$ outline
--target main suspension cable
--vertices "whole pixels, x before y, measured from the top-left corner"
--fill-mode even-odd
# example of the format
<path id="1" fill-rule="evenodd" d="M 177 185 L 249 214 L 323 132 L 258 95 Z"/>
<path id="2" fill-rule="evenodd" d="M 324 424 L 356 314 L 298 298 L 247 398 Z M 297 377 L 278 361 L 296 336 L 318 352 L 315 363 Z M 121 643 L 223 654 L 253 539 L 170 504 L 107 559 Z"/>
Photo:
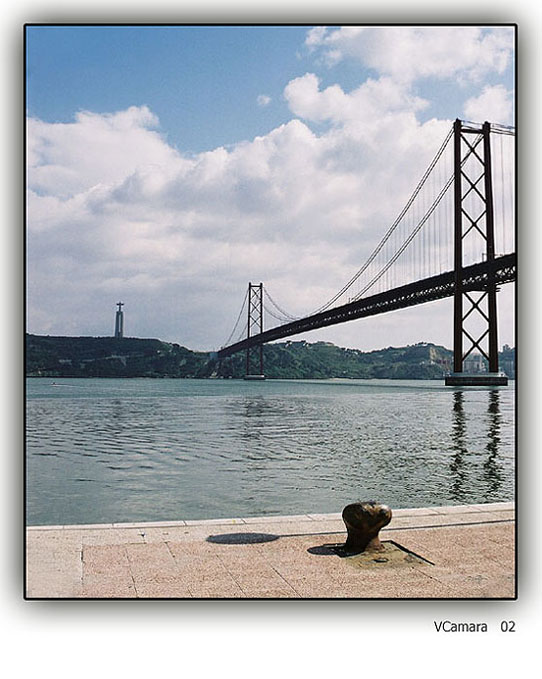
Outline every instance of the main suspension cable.
<path id="1" fill-rule="evenodd" d="M 372 287 L 397 260 L 420 231 L 443 198 L 453 182 L 454 177 L 451 176 L 439 195 L 427 211 L 416 227 L 390 260 L 386 264 L 363 289 L 363 290 L 354 297 L 353 301 L 360 299 L 366 291 Z"/>
<path id="2" fill-rule="evenodd" d="M 239 314 L 232 331 L 229 337 L 225 343 L 224 342 L 223 347 L 229 345 L 232 338 L 235 333 L 240 320 L 247 301 L 248 295 L 248 289 L 247 289 Z"/>
<path id="3" fill-rule="evenodd" d="M 284 318 L 288 320 L 299 320 L 300 317 L 298 315 L 297 317 L 283 310 L 275 301 L 268 292 L 266 288 L 264 288 L 264 294 L 271 303 L 275 308 Z M 272 312 L 271 315 L 275 315 Z M 278 316 L 273 316 L 276 318 Z M 278 320 L 283 320 L 282 318 Z"/>
<path id="4" fill-rule="evenodd" d="M 386 233 L 376 248 L 366 262 L 342 289 L 331 299 L 324 305 L 312 313 L 318 313 L 327 309 L 342 296 L 367 269 L 377 256 L 382 249 L 389 238 L 410 208 L 436 164 L 444 152 L 449 142 L 453 135 L 453 128 L 451 128 L 445 140 L 418 184 L 406 205 Z"/>

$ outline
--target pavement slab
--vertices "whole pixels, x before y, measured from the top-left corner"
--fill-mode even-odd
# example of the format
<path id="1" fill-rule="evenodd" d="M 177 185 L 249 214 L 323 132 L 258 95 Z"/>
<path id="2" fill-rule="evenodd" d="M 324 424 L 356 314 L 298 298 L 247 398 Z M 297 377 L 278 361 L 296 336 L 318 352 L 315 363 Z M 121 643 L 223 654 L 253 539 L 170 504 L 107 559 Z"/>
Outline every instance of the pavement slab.
<path id="1" fill-rule="evenodd" d="M 314 514 L 274 517 L 270 516 L 196 521 L 181 521 L 81 526 L 28 527 L 26 533 L 26 581 L 25 598 L 30 599 L 341 599 L 515 599 L 515 506 L 508 502 L 446 507 L 415 508 L 394 510 L 392 522 L 380 533 L 390 559 L 376 561 L 368 556 L 341 558 L 331 547 L 343 543 L 347 532 L 339 514 Z"/>

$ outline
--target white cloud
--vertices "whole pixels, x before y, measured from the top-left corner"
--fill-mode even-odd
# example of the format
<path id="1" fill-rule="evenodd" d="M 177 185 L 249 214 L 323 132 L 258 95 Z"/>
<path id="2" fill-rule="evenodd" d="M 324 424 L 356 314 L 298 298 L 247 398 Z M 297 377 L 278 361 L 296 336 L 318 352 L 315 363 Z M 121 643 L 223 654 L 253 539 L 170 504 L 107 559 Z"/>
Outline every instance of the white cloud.
<path id="1" fill-rule="evenodd" d="M 466 101 L 464 107 L 464 112 L 467 119 L 475 121 L 484 121 L 486 120 L 507 125 L 513 124 L 513 104 L 512 93 L 506 89 L 502 84 L 495 86 L 486 86 L 478 97 L 474 97 Z"/>
<path id="2" fill-rule="evenodd" d="M 112 114 L 98 114 L 90 112 L 77 112 L 74 123 L 45 123 L 31 117 L 28 122 L 28 184 L 30 188 L 41 193 L 67 198 L 96 185 L 113 183 L 124 177 L 136 167 L 169 164 L 180 160 L 179 154 L 163 142 L 158 133 L 152 130 L 159 122 L 147 107 L 134 107 Z"/>
<path id="3" fill-rule="evenodd" d="M 257 102 L 259 106 L 264 107 L 268 106 L 271 101 L 271 97 L 267 96 L 269 95 L 262 94 L 257 97 Z"/>
<path id="4" fill-rule="evenodd" d="M 38 130 L 40 144 L 33 143 L 33 154 L 29 157 L 28 254 L 30 331 L 55 333 L 109 333 L 107 308 L 122 297 L 133 335 L 156 335 L 197 348 L 215 348 L 226 339 L 249 279 L 263 279 L 279 301 L 294 313 L 308 313 L 330 297 L 355 270 L 399 210 L 414 182 L 445 134 L 446 124 L 418 124 L 411 113 L 378 118 L 369 131 L 353 119 L 318 136 L 296 119 L 260 137 L 227 150 L 222 148 L 187 159 L 179 156 L 147 123 L 148 117 L 118 115 L 85 115 L 78 118 L 66 135 L 59 134 L 58 125 L 35 121 L 31 130 Z M 72 139 L 91 140 L 103 152 L 77 167 L 82 154 L 73 152 Z M 160 304 L 170 309 L 154 332 L 147 327 Z M 63 177 L 71 171 L 77 176 L 68 194 Z M 126 139 L 138 139 L 139 151 L 132 152 Z M 69 327 L 82 316 L 87 327 Z M 131 119 L 128 126 L 112 125 L 118 119 Z M 330 110 L 338 122 L 341 116 L 331 103 Z M 390 196 L 388 187 L 394 180 L 396 189 Z M 123 149 L 122 163 L 114 158 Z M 408 162 L 409 175 L 402 170 Z"/>
<path id="5" fill-rule="evenodd" d="M 306 44 L 311 51 L 319 50 L 331 65 L 343 59 L 352 58 L 361 62 L 364 66 L 402 82 L 410 82 L 423 77 L 458 78 L 477 81 L 488 73 L 503 73 L 512 56 L 514 31 L 512 27 L 493 27 L 489 28 L 473 27 L 406 27 L 346 27 L 335 29 L 318 29 L 307 32 Z"/>
<path id="6" fill-rule="evenodd" d="M 327 33 L 327 28 L 324 26 L 318 26 L 309 30 L 306 37 L 305 44 L 311 48 L 313 48 L 325 43 L 325 37 Z"/>
<path id="7" fill-rule="evenodd" d="M 337 85 L 333 85 L 323 90 L 319 90 L 319 78 L 314 74 L 308 73 L 303 76 L 292 80 L 287 86 L 284 93 L 291 109 L 295 114 L 306 119 L 319 122 L 328 120 L 337 123 L 355 120 L 362 123 L 369 123 L 380 116 L 393 114 L 399 111 L 415 111 L 425 108 L 427 102 L 411 94 L 405 87 L 389 78 L 382 78 L 378 80 L 368 79 L 358 88 L 347 94 Z"/>

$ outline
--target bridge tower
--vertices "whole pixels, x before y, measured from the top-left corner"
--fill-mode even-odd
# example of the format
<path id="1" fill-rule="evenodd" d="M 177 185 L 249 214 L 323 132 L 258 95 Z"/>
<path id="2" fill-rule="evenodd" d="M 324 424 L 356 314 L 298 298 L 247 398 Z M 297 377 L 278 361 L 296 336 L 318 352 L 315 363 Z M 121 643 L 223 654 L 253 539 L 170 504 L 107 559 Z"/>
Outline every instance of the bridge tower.
<path id="1" fill-rule="evenodd" d="M 496 283 L 490 282 L 476 291 L 463 289 L 463 268 L 469 264 L 466 258 L 481 255 L 488 263 L 495 259 L 493 190 L 492 185 L 490 123 L 484 122 L 482 126 L 469 123 L 457 119 L 454 123 L 454 348 L 454 372 L 446 378 L 446 384 L 463 385 L 483 384 L 488 385 L 507 384 L 507 378 L 498 374 L 498 363 Z M 475 350 L 488 362 L 488 373 L 469 374 L 464 371 L 465 361 Z"/>
<path id="2" fill-rule="evenodd" d="M 125 304 L 122 302 L 117 302 L 118 309 L 116 313 L 115 324 L 115 332 L 114 337 L 118 339 L 123 338 L 123 315 L 122 306 Z"/>
<path id="3" fill-rule="evenodd" d="M 249 282 L 248 293 L 248 309 L 247 340 L 254 334 L 259 334 L 263 332 L 263 283 L 253 284 Z M 263 364 L 263 344 L 257 344 L 259 345 L 246 347 L 246 369 L 244 379 L 251 380 L 261 380 L 265 379 Z"/>

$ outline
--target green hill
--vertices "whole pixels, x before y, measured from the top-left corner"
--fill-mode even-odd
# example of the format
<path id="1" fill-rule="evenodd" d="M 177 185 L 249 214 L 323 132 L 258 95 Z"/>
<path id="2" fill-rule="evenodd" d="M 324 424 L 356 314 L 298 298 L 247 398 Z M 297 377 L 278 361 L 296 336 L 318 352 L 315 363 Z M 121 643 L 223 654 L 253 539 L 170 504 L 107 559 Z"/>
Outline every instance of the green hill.
<path id="1" fill-rule="evenodd" d="M 426 379 L 441 378 L 446 368 L 446 361 L 450 361 L 452 353 L 443 347 L 425 344 L 399 348 L 392 347 L 376 351 L 364 352 L 360 350 L 341 348 L 327 342 L 308 343 L 303 341 L 264 345 L 264 363 L 265 373 L 268 377 L 283 378 L 377 378 L 406 379 Z M 221 371 L 226 376 L 239 376 L 244 369 L 244 355 L 238 355 L 222 361 Z"/>
<path id="2" fill-rule="evenodd" d="M 26 376 L 67 377 L 244 377 L 245 357 L 243 353 L 219 361 L 205 352 L 195 352 L 178 345 L 154 339 L 95 337 L 64 337 L 42 336 L 27 334 L 26 339 Z M 339 377 L 362 378 L 437 378 L 442 376 L 445 361 L 450 359 L 451 352 L 442 347 L 424 344 L 401 348 L 391 348 L 365 353 L 357 350 L 340 348 L 328 343 L 320 342 L 310 344 L 304 341 L 292 342 L 264 345 L 264 362 L 266 375 L 271 378 L 322 378 Z"/>
<path id="3" fill-rule="evenodd" d="M 26 375 L 30 377 L 100 377 L 243 378 L 245 370 L 245 354 L 241 353 L 219 361 L 207 352 L 196 352 L 175 344 L 153 339 L 98 337 L 57 337 L 26 334 Z M 452 364 L 452 352 L 444 347 L 426 343 L 402 347 L 391 347 L 369 352 L 338 347 L 326 342 L 287 341 L 264 346 L 264 368 L 267 378 L 301 379 L 325 378 L 440 379 Z M 508 348 L 506 354 L 500 354 L 501 361 L 508 375 L 512 378 L 515 364 L 515 350 Z"/>
<path id="4" fill-rule="evenodd" d="M 207 377 L 208 353 L 194 352 L 175 344 L 166 343 L 156 339 L 97 337 L 60 337 L 31 335 L 26 334 L 26 376 L 72 377 Z"/>

